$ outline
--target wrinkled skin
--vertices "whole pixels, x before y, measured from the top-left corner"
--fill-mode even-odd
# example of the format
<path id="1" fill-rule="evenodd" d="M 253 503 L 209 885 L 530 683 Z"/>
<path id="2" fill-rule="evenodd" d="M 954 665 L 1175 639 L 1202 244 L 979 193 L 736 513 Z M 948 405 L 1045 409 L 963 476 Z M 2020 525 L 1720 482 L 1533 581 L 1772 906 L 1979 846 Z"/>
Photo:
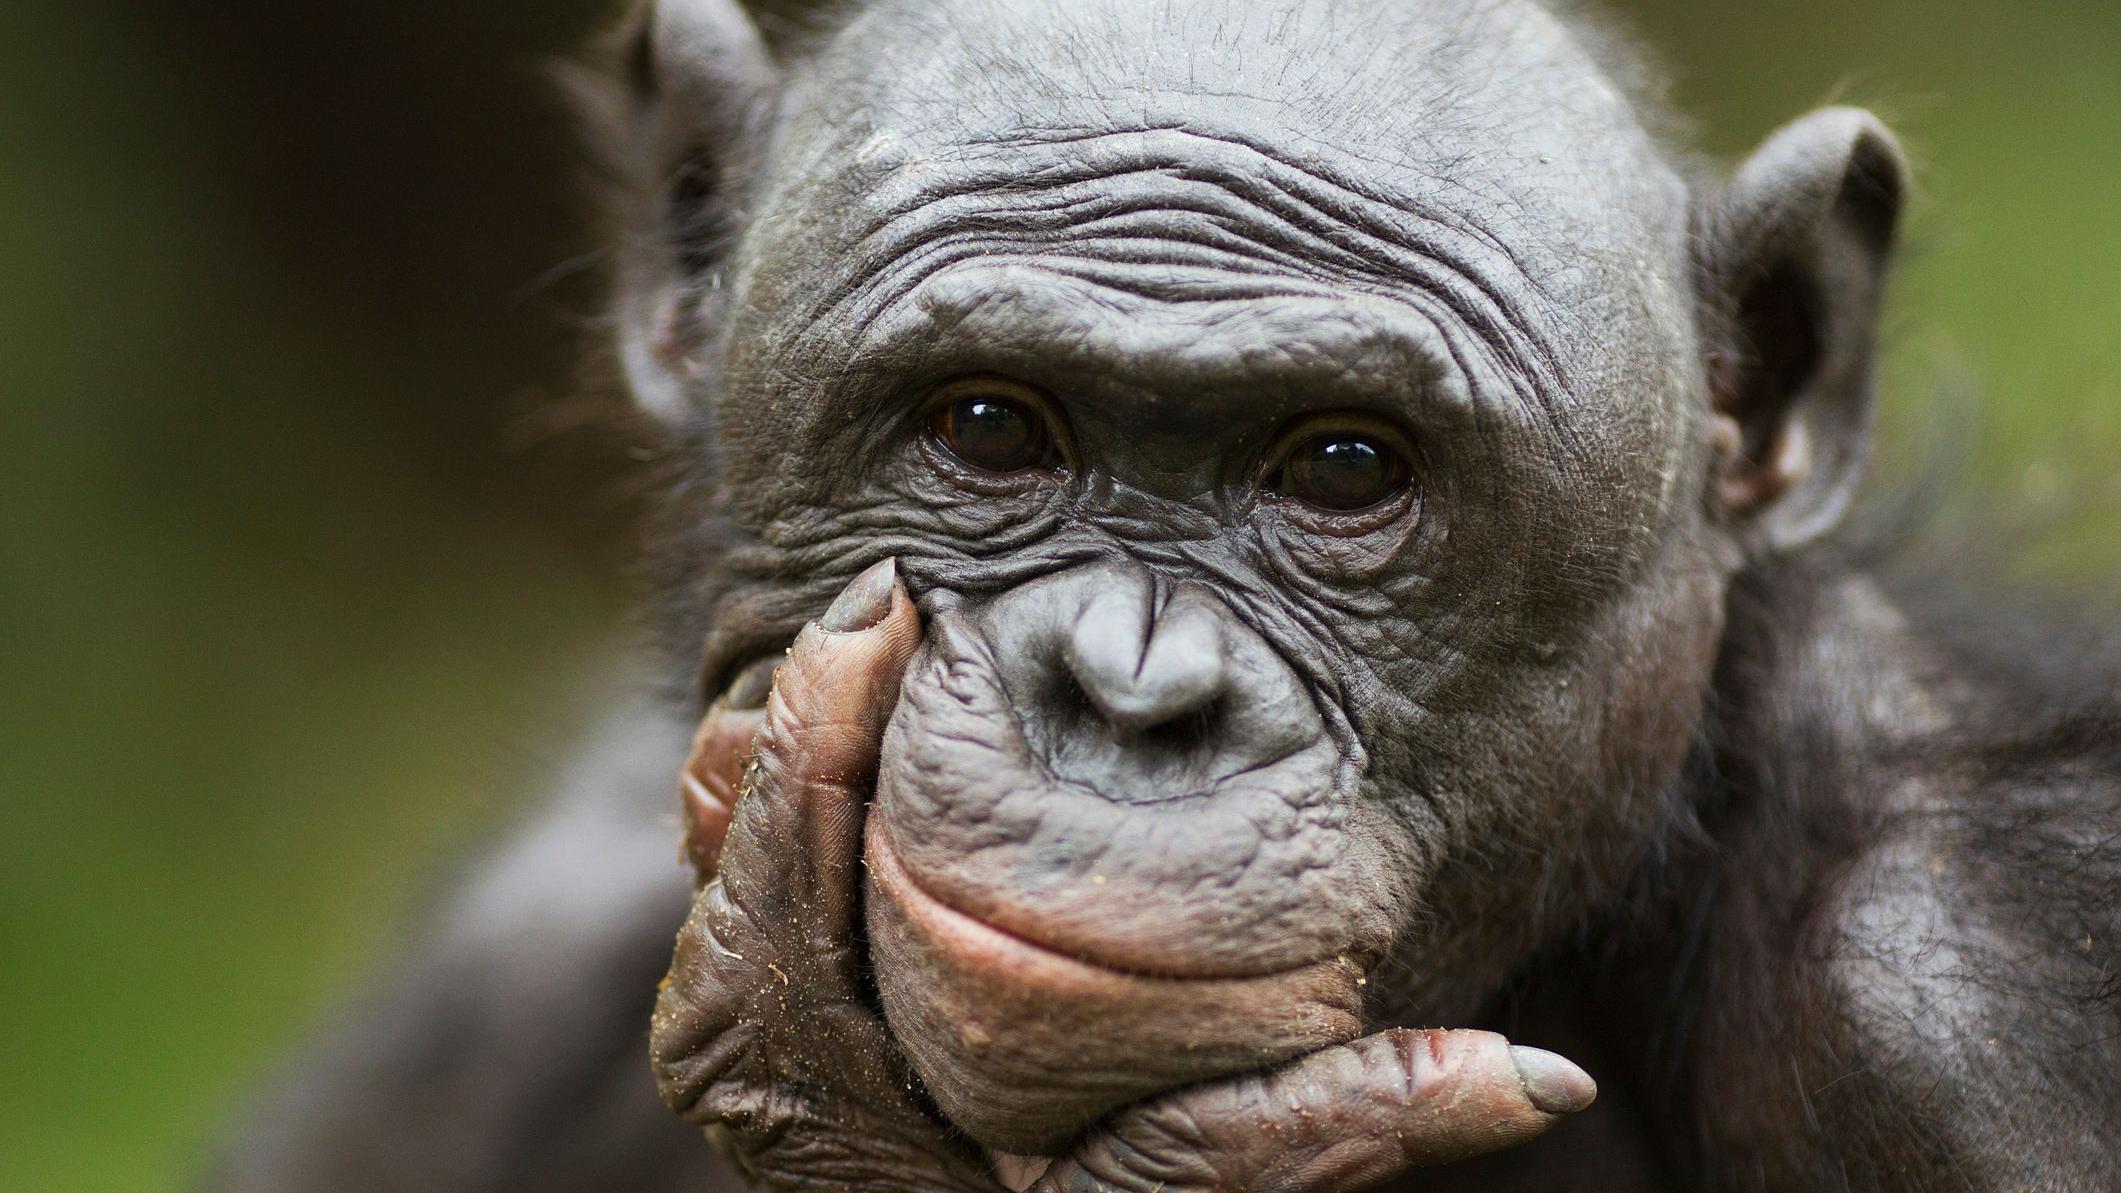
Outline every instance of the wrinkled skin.
<path id="1" fill-rule="evenodd" d="M 654 1066 L 666 1101 L 767 1187 L 1343 1190 L 2101 1190 L 2120 1167 L 2121 730 L 2111 673 L 2073 679 L 2051 637 L 1954 628 L 1836 553 L 1831 535 L 1860 471 L 1870 414 L 1876 321 L 1907 177 L 1893 138 L 1867 113 L 1828 108 L 1787 125 L 1727 177 L 1697 170 L 1605 40 L 1530 3 L 1444 0 L 878 0 L 838 10 L 661 0 L 624 37 L 606 140 L 639 197 L 621 253 L 620 352 L 641 405 L 667 420 L 691 470 L 668 504 L 671 638 L 703 695 L 659 758 L 673 769 L 688 733 L 686 853 L 701 880 L 654 1014 Z M 640 964 L 605 962 L 618 943 L 665 948 L 684 895 L 606 844 L 557 844 L 546 833 L 506 861 L 415 972 L 311 1068 L 290 1121 L 247 1154 L 232 1188 L 698 1188 L 708 1177 L 642 1126 L 618 1060 L 639 1036 Z M 1360 509 L 1301 479 L 1308 445 L 1353 434 L 1401 465 Z M 968 393 L 1007 400 L 1040 435 L 1018 465 L 985 468 L 949 419 Z M 624 905 L 598 920 L 537 892 L 540 871 Z M 661 830 L 614 797 L 608 819 L 630 845 Z"/>
<path id="2" fill-rule="evenodd" d="M 1735 454 L 1736 405 L 1718 415 L 1690 294 L 1705 267 L 1744 270 L 1788 236 L 1810 287 L 1815 244 L 1879 253 L 1865 220 L 1890 226 L 1899 168 L 1890 141 L 1865 116 L 1829 112 L 1786 134 L 1795 144 L 1728 199 L 1731 220 L 1768 223 L 1732 244 L 1733 262 L 1699 261 L 1689 186 L 1561 25 L 1532 8 L 1381 5 L 1363 16 L 1399 53 L 1334 66 L 1370 98 L 1360 123 L 1245 97 L 1248 87 L 1343 45 L 1343 9 L 1095 4 L 874 6 L 823 46 L 783 91 L 777 135 L 741 205 L 776 214 L 742 235 L 709 293 L 677 286 L 657 326 L 714 333 L 657 344 L 672 378 L 711 376 L 720 520 L 737 537 L 709 601 L 709 675 L 741 666 L 795 577 L 828 582 L 891 555 L 928 620 L 879 744 L 867 853 L 866 938 L 889 1028 L 944 1118 L 990 1149 L 1052 1155 L 1101 1116 L 1159 1092 L 1344 1046 L 1384 1014 L 1460 1021 L 1555 929 L 1610 891 L 1643 850 L 1689 747 L 1722 626 L 1723 587 L 1765 514 L 1717 494 L 1774 465 Z M 1348 424 L 1404 446 L 1412 480 L 1378 505 L 1344 513 L 1274 491 L 1267 481 L 1292 440 Z M 1052 431 L 1054 462 L 1002 474 L 970 464 L 930 430 L 938 399 L 968 387 L 1015 395 Z M 647 28 L 674 94 L 704 7 L 677 5 Z M 1881 260 L 1808 315 L 1862 325 Z M 989 81 L 944 114 L 929 101 L 979 74 Z M 1790 421 L 1801 394 L 1776 393 L 1758 418 Z M 1027 64 L 1008 48 L 1032 40 L 1066 49 Z M 1788 496 L 1799 506 L 1828 499 L 1832 477 Z M 1837 207 L 1846 177 L 1874 186 Z"/>
<path id="3" fill-rule="evenodd" d="M 654 1019 L 654 1052 L 666 1095 L 685 1117 L 712 1125 L 749 1171 L 773 1185 L 909 1189 L 993 1189 L 986 1161 L 921 1109 L 885 1023 L 865 1005 L 858 981 L 857 887 L 863 813 L 899 676 L 920 640 L 918 617 L 888 562 L 849 588 L 858 612 L 841 632 L 813 626 L 797 639 L 763 715 L 720 707 L 707 720 L 757 724 L 755 752 L 731 819 L 695 799 L 687 834 L 696 845 L 728 831 L 727 849 L 694 905 Z M 1284 1068 L 1207 1085 L 1131 1108 L 1100 1127 L 1032 1186 L 1047 1191 L 1112 1188 L 1341 1190 L 1362 1188 L 1409 1165 L 1439 1163 L 1522 1141 L 1590 1102 L 1595 1089 L 1581 1071 L 1548 1053 L 1512 1048 L 1493 1032 L 1401 1030 L 1314 1052 Z M 689 772 L 727 776 L 729 756 L 713 731 L 703 733 Z M 1041 981 L 1040 961 L 1009 955 L 1006 976 L 1020 985 Z M 1117 988 L 1106 1001 L 1125 1001 L 1143 979 L 1095 974 Z M 1242 1001 L 1227 981 L 1204 983 L 1220 998 Z M 1057 997 L 1085 997 L 1081 973 Z"/>

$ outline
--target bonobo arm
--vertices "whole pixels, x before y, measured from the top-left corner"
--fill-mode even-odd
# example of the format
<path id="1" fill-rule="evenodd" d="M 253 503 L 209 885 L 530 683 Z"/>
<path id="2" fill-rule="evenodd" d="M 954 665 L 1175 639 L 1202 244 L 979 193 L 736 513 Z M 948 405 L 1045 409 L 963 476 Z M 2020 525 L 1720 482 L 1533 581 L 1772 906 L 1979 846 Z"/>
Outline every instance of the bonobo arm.
<path id="1" fill-rule="evenodd" d="M 252 1193 L 535 1191 L 684 1190 L 693 1193 L 736 1187 L 718 1160 L 659 1104 L 647 1068 L 642 1026 L 686 903 L 688 885 L 669 836 L 669 775 L 684 751 L 684 735 L 667 714 L 643 701 L 622 705 L 564 783 L 556 803 L 440 906 L 430 926 L 382 985 L 356 1004 L 268 1090 L 206 1188 Z"/>
<path id="2" fill-rule="evenodd" d="M 918 1100 L 904 1059 L 861 994 L 856 920 L 863 813 L 885 724 L 922 630 L 889 560 L 858 578 L 820 621 L 804 630 L 778 673 L 712 880 L 696 899 L 654 1018 L 652 1048 L 665 1097 L 682 1116 L 702 1126 L 764 1184 L 775 1189 L 997 1190 L 990 1161 L 944 1127 Z M 1236 1189 L 1316 1193 L 1367 1188 L 1407 1167 L 1444 1162 L 1525 1141 L 1592 1099 L 1590 1081 L 1569 1063 L 1485 1032 L 1399 1030 L 1322 1050 L 1277 1070 L 1211 1082 L 1120 1111 L 1037 1178 L 1036 1191 Z M 693 834 L 719 831 L 723 816 L 694 803 Z M 704 749 L 729 737 L 714 730 L 719 708 L 698 737 Z M 724 769 L 718 760 L 694 758 L 694 774 Z"/>
<path id="3" fill-rule="evenodd" d="M 1895 817 L 1851 874 L 1818 952 L 1817 1042 L 1802 1062 L 1813 1088 L 1825 1091 L 1808 1110 L 1828 1124 L 1827 1155 L 1842 1172 L 1872 1172 L 1878 1189 L 1912 1192 L 1925 1189 L 2109 1191 L 2121 1177 L 2121 1022 L 2116 945 L 2121 916 L 2121 808 L 2108 779 L 2098 791 L 2067 780 L 2058 791 L 1975 790 L 1948 803 L 1930 802 Z"/>
<path id="4" fill-rule="evenodd" d="M 1865 767 L 1841 794 L 1733 835 L 1721 906 L 1704 933 L 1689 1102 L 1705 1124 L 1698 1160 L 1704 1187 L 1738 1190 L 1842 1188 L 1898 1193 L 1947 1188 L 1979 1193 L 2111 1190 L 2121 1166 L 2121 814 L 2113 778 L 2084 775 L 2079 760 L 2055 758 L 2049 745 L 2028 769 L 2004 772 L 1949 740 L 1918 739 L 1888 767 Z M 1820 868 L 1785 866 L 1778 881 L 1764 862 L 1801 856 L 1788 834 L 1799 834 L 1836 860 Z"/>

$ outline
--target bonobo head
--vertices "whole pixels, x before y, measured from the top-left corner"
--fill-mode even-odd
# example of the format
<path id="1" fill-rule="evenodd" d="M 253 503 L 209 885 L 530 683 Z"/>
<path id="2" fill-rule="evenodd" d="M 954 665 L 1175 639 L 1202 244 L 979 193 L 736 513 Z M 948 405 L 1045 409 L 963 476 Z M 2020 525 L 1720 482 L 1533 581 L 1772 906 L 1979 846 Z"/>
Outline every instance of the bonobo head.
<path id="1" fill-rule="evenodd" d="M 631 166 L 647 196 L 624 263 L 623 356 L 643 403 L 696 434 L 692 606 L 711 686 L 778 649 L 851 575 L 895 556 L 928 628 L 886 737 L 868 835 L 870 949 L 888 1020 L 942 1110 L 988 1145 L 1047 1149 L 1106 1109 L 1168 1086 L 1274 1062 L 1398 1017 L 1451 1021 L 1616 887 L 1654 842 L 1700 719 L 1733 573 L 1827 530 L 1860 466 L 1874 320 L 1904 174 L 1891 138 L 1865 113 L 1824 110 L 1787 127 L 1729 179 L 1704 182 L 1655 135 L 1647 101 L 1539 5 L 1466 0 L 880 0 L 837 14 L 747 13 L 732 0 L 663 0 L 629 50 Z"/>

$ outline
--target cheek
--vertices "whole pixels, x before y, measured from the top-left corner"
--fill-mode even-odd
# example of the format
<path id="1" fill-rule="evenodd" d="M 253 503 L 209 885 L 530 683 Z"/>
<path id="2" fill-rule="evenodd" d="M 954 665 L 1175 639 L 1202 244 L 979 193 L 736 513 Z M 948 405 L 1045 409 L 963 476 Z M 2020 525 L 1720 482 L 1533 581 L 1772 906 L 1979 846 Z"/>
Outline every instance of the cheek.
<path id="1" fill-rule="evenodd" d="M 1369 758 L 1367 778 L 1409 844 L 1421 921 L 1409 927 L 1398 951 L 1426 972 L 1443 965 L 1465 976 L 1506 971 L 1553 923 L 1581 911 L 1621 879 L 1657 832 L 1698 731 L 1721 634 L 1722 583 L 1711 562 L 1679 544 L 1660 563 L 1612 584 L 1536 599 L 1454 576 L 1438 577 L 1421 598 L 1399 607 L 1423 610 L 1418 620 L 1401 613 L 1365 623 L 1348 655 L 1371 666 L 1360 681 L 1348 680 L 1349 706 Z"/>
<path id="2" fill-rule="evenodd" d="M 1697 742 L 1720 632 L 1720 597 L 1712 576 L 1667 578 L 1648 584 L 1567 641 L 1547 660 L 1520 657 L 1494 666 L 1466 665 L 1478 678 L 1455 683 L 1414 716 L 1395 762 L 1410 774 L 1414 798 L 1394 809 L 1435 854 L 1434 868 L 1416 896 L 1424 917 L 1394 953 L 1412 976 L 1405 986 L 1409 1013 L 1427 1016 L 1471 1013 L 1466 993 L 1487 990 L 1619 887 L 1664 830 L 1688 753 Z"/>
<path id="3" fill-rule="evenodd" d="M 1586 670 L 1603 668 L 1606 695 L 1594 717 L 1602 768 L 1593 778 L 1599 790 L 1614 793 L 1605 803 L 1612 808 L 1611 818 L 1623 830 L 1644 819 L 1676 782 L 1688 751 L 1699 742 L 1704 710 L 1721 640 L 1723 624 L 1723 589 L 1705 570 L 1693 578 L 1674 578 L 1623 608 L 1599 640 L 1610 645 L 1605 657 L 1587 660 Z"/>
<path id="4" fill-rule="evenodd" d="M 1639 830 L 1643 818 L 1677 779 L 1684 757 L 1695 742 L 1720 630 L 1720 610 L 1708 585 L 1668 580 L 1643 584 L 1585 628 L 1466 669 L 1475 674 L 1438 692 L 1431 705 L 1444 720 L 1431 733 L 1454 762 L 1451 786 L 1465 795 L 1459 818 L 1464 832 L 1552 857 L 1571 848 L 1568 834 L 1594 828 L 1601 834 Z"/>

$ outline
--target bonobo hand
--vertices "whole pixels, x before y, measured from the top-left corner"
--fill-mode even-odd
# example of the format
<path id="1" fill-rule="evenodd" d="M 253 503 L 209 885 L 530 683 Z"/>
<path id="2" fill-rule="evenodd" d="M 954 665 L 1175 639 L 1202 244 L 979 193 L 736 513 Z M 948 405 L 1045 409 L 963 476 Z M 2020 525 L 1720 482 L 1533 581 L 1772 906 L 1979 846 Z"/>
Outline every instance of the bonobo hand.
<path id="1" fill-rule="evenodd" d="M 732 810 L 727 802 L 731 739 L 759 715 L 729 706 L 750 701 L 726 698 L 709 715 L 687 775 L 688 854 L 719 869 L 695 899 L 653 1018 L 652 1053 L 664 1099 L 686 1119 L 702 1125 L 753 1176 L 772 1188 L 826 1187 L 871 1190 L 993 1189 L 980 1164 L 917 1107 L 909 1092 L 911 1080 L 880 1019 L 865 1006 L 858 987 L 857 899 L 862 813 L 900 676 L 920 640 L 918 617 L 888 563 L 858 577 L 819 622 L 804 629 L 779 670 Z M 726 824 L 726 845 L 712 841 Z"/>
<path id="2" fill-rule="evenodd" d="M 999 1190 L 990 1161 L 921 1106 L 908 1065 L 860 990 L 857 906 L 863 813 L 900 677 L 921 639 L 918 617 L 888 561 L 857 578 L 819 622 L 805 629 L 773 678 L 764 714 L 751 710 L 765 673 L 742 676 L 704 722 L 685 782 L 689 854 L 711 880 L 698 894 L 653 1018 L 653 1055 L 665 1099 L 770 1188 L 830 1187 L 865 1190 Z M 1037 1178 L 1032 1193 L 1103 1190 L 1274 1190 L 1315 1193 L 1366 1188 L 1410 1167 L 1445 1162 L 1525 1141 L 1592 1100 L 1591 1081 L 1568 1061 L 1485 1032 L 1391 1030 L 1318 1052 L 1276 1069 L 1184 1089 L 1118 1112 Z M 745 739 L 756 725 L 755 758 L 744 765 Z"/>

